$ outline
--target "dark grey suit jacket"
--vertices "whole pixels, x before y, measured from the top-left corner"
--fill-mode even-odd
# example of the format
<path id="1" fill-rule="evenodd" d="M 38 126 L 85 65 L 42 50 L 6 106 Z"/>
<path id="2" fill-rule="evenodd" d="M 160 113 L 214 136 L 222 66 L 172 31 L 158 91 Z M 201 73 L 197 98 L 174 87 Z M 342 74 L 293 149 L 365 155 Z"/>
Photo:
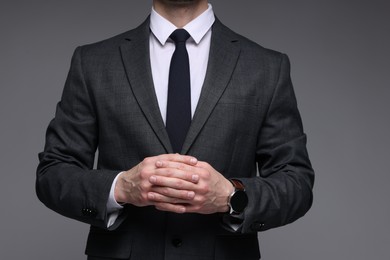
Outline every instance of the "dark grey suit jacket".
<path id="1" fill-rule="evenodd" d="M 212 37 L 208 68 L 200 99 L 182 150 L 182 154 L 189 154 L 209 163 L 227 178 L 238 178 L 245 184 L 250 204 L 240 217 L 241 227 L 236 233 L 224 228 L 224 214 L 201 215 L 197 214 L 177 214 L 161 212 L 151 207 L 138 208 L 128 204 L 114 226 L 107 230 L 106 226 L 107 220 L 106 204 L 111 184 L 118 172 L 132 168 L 146 157 L 173 152 L 160 112 L 153 85 L 149 57 L 149 20 L 147 19 L 140 27 L 102 42 L 76 48 L 62 98 L 57 107 L 56 116 L 48 127 L 44 152 L 39 154 L 40 163 L 37 170 L 36 188 L 39 199 L 50 208 L 65 216 L 91 224 L 86 253 L 92 256 L 131 259 L 260 259 L 256 232 L 287 224 L 304 215 L 312 204 L 312 188 L 314 176 L 306 150 L 306 137 L 303 130 L 290 77 L 290 65 L 286 55 L 266 49 L 231 31 L 217 20 L 212 28 Z M 97 169 L 93 169 L 95 150 L 99 150 Z"/>

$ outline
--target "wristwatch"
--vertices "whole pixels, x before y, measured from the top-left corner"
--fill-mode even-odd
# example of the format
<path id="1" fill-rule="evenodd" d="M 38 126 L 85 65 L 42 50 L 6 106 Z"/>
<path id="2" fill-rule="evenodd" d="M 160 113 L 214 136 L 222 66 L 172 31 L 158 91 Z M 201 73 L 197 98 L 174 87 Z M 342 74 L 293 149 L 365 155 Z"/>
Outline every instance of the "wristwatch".
<path id="1" fill-rule="evenodd" d="M 229 208 L 230 206 L 230 214 L 233 215 L 237 215 L 243 212 L 246 207 L 248 203 L 248 197 L 245 191 L 245 188 L 241 181 L 234 179 L 230 179 L 230 180 L 233 185 L 234 189 L 233 193 L 229 196 L 228 203 Z"/>

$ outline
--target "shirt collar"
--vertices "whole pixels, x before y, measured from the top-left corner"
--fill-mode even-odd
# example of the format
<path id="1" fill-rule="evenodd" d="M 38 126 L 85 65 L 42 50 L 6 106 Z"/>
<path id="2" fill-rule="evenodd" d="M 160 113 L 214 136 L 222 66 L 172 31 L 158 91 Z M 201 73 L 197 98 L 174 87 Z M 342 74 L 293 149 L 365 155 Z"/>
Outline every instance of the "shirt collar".
<path id="1" fill-rule="evenodd" d="M 215 20 L 214 12 L 210 3 L 207 10 L 190 22 L 183 27 L 189 33 L 196 44 L 200 44 L 199 43 L 205 35 L 210 29 Z M 155 11 L 153 6 L 150 17 L 150 28 L 152 32 L 159 42 L 164 45 L 173 31 L 178 28 L 170 22 Z"/>

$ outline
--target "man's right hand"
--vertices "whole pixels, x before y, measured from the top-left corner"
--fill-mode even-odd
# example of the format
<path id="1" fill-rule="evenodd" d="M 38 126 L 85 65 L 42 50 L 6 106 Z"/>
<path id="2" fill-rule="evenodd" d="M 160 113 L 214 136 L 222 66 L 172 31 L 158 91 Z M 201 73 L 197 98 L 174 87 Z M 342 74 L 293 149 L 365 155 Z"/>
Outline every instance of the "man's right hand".
<path id="1" fill-rule="evenodd" d="M 115 188 L 115 198 L 118 203 L 126 203 L 141 207 L 155 204 L 155 202 L 148 199 L 148 193 L 152 191 L 153 184 L 150 182 L 150 178 L 155 175 L 159 169 L 158 165 L 163 161 L 167 161 L 178 162 L 180 164 L 193 166 L 197 164 L 197 159 L 191 156 L 187 156 L 178 154 L 165 154 L 146 158 L 140 163 L 131 169 L 121 174 L 118 179 Z M 185 172 L 179 167 L 176 169 L 171 169 L 170 176 L 171 178 L 175 178 L 180 182 L 198 183 L 199 177 L 190 172 Z M 178 201 L 192 200 L 195 195 L 193 191 L 187 190 L 178 190 L 175 195 Z M 177 213 L 182 213 L 186 210 L 181 204 L 174 204 L 171 210 Z"/>

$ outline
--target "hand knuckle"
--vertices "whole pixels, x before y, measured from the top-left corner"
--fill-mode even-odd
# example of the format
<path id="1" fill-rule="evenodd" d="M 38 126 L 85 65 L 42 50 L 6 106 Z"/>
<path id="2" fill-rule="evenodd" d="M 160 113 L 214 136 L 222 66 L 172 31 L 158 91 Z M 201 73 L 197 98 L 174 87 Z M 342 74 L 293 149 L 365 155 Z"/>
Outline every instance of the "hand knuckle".
<path id="1" fill-rule="evenodd" d="M 145 182 L 142 182 L 139 184 L 141 191 L 145 191 L 149 190 L 150 185 L 148 183 L 144 181 Z"/>
<path id="2" fill-rule="evenodd" d="M 176 204 L 180 203 L 180 199 L 172 199 L 172 202 L 170 203 Z"/>
<path id="3" fill-rule="evenodd" d="M 189 198 L 189 194 L 188 191 L 182 191 L 180 194 L 180 198 L 187 199 Z"/>
<path id="4" fill-rule="evenodd" d="M 163 188 L 160 190 L 161 194 L 168 196 L 171 195 L 170 189 L 165 187 L 166 188 Z"/>
<path id="5" fill-rule="evenodd" d="M 198 168 L 198 174 L 203 178 L 207 178 L 208 175 L 208 171 L 202 168 Z"/>
<path id="6" fill-rule="evenodd" d="M 204 167 L 208 164 L 207 163 L 203 161 L 199 161 L 198 164 L 199 166 Z"/>
<path id="7" fill-rule="evenodd" d="M 180 180 L 177 180 L 176 183 L 176 187 L 179 189 L 183 189 L 184 187 L 184 182 Z"/>
<path id="8" fill-rule="evenodd" d="M 207 194 L 209 191 L 209 187 L 206 185 L 202 185 L 200 188 L 200 193 L 203 194 Z"/>
<path id="9" fill-rule="evenodd" d="M 195 196 L 194 200 L 192 201 L 194 202 L 193 205 L 194 206 L 198 205 L 202 203 L 203 203 L 204 199 L 204 197 L 202 196 Z"/>
<path id="10" fill-rule="evenodd" d="M 139 173 L 139 174 L 142 179 L 148 178 L 148 171 L 145 169 L 141 169 Z"/>
<path id="11" fill-rule="evenodd" d="M 165 170 L 167 171 L 166 172 L 167 176 L 174 176 L 174 169 L 170 168 L 169 168 Z"/>
<path id="12" fill-rule="evenodd" d="M 194 173 L 190 172 L 186 172 L 185 177 L 186 179 L 192 181 L 193 179 L 192 180 Z"/>
<path id="13" fill-rule="evenodd" d="M 148 201 L 148 198 L 146 193 L 141 193 L 140 198 L 141 202 L 145 202 Z"/>
<path id="14" fill-rule="evenodd" d="M 152 163 L 153 159 L 152 157 L 145 157 L 143 161 L 143 163 L 147 165 L 148 164 Z"/>

